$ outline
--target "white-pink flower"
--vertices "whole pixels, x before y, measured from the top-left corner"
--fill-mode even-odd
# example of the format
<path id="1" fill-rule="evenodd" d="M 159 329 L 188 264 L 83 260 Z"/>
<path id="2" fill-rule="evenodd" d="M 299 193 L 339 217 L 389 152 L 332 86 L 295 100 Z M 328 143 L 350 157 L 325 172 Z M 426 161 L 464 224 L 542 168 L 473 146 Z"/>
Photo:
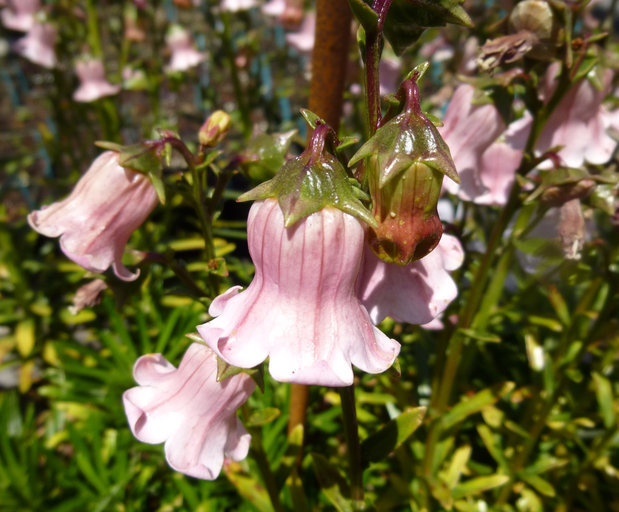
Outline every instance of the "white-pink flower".
<path id="1" fill-rule="evenodd" d="M 157 195 L 151 182 L 145 175 L 126 169 L 119 165 L 117 152 L 108 151 L 103 153 L 94 161 L 67 198 L 28 214 L 29 225 L 38 232 L 49 237 L 60 237 L 60 247 L 66 256 L 88 270 L 97 273 L 103 272 L 112 264 L 115 273 L 121 280 L 130 281 L 138 278 L 139 272 L 132 274 L 121 262 L 125 246 L 132 232 L 140 226 L 155 207 L 158 201 Z"/>
<path id="2" fill-rule="evenodd" d="M 80 85 L 73 95 L 73 99 L 78 102 L 91 102 L 104 97 L 116 94 L 120 91 L 120 85 L 113 85 L 108 82 L 105 76 L 105 71 L 103 63 L 100 59 L 91 59 L 76 62 L 75 69 L 80 81 Z"/>
<path id="3" fill-rule="evenodd" d="M 10 0 L 5 8 L 2 9 L 1 16 L 2 24 L 8 29 L 23 32 L 27 32 L 31 29 L 35 22 L 35 16 L 40 8 L 40 0 Z"/>
<path id="4" fill-rule="evenodd" d="M 558 153 L 565 166 L 577 168 L 581 167 L 586 161 L 592 164 L 604 164 L 610 159 L 618 143 L 607 133 L 612 123 L 612 116 L 602 104 L 610 90 L 612 78 L 612 70 L 606 69 L 603 75 L 602 89 L 598 89 L 586 78 L 572 86 L 551 114 L 536 144 L 536 152 L 542 153 L 553 147 L 562 146 Z M 560 65 L 555 63 L 548 68 L 544 83 L 544 97 L 546 101 L 550 98 L 556 87 L 555 79 Z"/>
<path id="5" fill-rule="evenodd" d="M 257 0 L 220 0 L 220 6 L 221 10 L 229 12 L 236 12 L 244 10 L 248 10 L 258 5 Z"/>
<path id="6" fill-rule="evenodd" d="M 300 53 L 309 54 L 313 51 L 315 38 L 316 14 L 313 12 L 307 12 L 304 17 L 300 27 L 296 31 L 288 33 L 286 36 L 286 40 L 289 45 L 299 51 Z"/>
<path id="7" fill-rule="evenodd" d="M 14 46 L 15 50 L 18 54 L 34 63 L 47 68 L 51 68 L 55 67 L 57 60 L 55 49 L 56 36 L 57 36 L 56 30 L 51 24 L 45 23 L 34 23 L 26 35 L 17 41 Z"/>
<path id="8" fill-rule="evenodd" d="M 172 26 L 166 37 L 166 42 L 171 54 L 170 61 L 166 68 L 166 72 L 183 72 L 199 64 L 205 60 L 206 55 L 196 49 L 194 41 L 190 33 L 178 25 Z"/>
<path id="9" fill-rule="evenodd" d="M 444 234 L 436 248 L 423 258 L 405 266 L 385 262 L 377 258 L 367 247 L 364 254 L 363 269 L 358 282 L 358 294 L 362 303 L 367 309 L 373 322 L 377 324 L 389 316 L 394 320 L 414 324 L 427 324 L 440 315 L 457 295 L 458 290 L 449 272 L 460 267 L 465 256 L 461 245 L 457 238 Z"/>
<path id="10" fill-rule="evenodd" d="M 299 221 L 291 227 L 285 229 L 283 214 L 276 200 L 269 199 L 252 204 L 248 221 L 248 238 L 249 250 L 256 269 L 255 277 L 247 289 L 239 294 L 239 287 L 234 287 L 215 299 L 208 311 L 215 319 L 198 327 L 198 331 L 209 346 L 231 365 L 246 368 L 254 367 L 269 357 L 269 371 L 277 381 L 346 387 L 354 382 L 351 364 L 369 373 L 383 372 L 392 364 L 399 351 L 400 345 L 372 325 L 369 315 L 356 296 L 355 287 L 360 268 L 364 242 L 364 229 L 357 219 L 335 208 L 325 208 Z"/>
<path id="11" fill-rule="evenodd" d="M 461 84 L 456 90 L 448 106 L 444 120 L 444 126 L 439 127 L 439 132 L 449 147 L 456 169 L 461 180 L 461 185 L 457 184 L 451 180 L 444 180 L 444 188 L 451 193 L 457 193 L 461 199 L 474 201 L 476 196 L 485 190 L 479 173 L 482 155 L 505 129 L 505 124 L 502 120 L 497 109 L 492 104 L 473 105 L 475 88 L 467 84 Z"/>
<path id="12" fill-rule="evenodd" d="M 135 363 L 133 375 L 139 386 L 127 390 L 123 395 L 124 408 L 132 431 L 136 438 L 145 443 L 154 444 L 165 443 L 166 458 L 170 466 L 177 471 L 193 477 L 210 480 L 216 479 L 222 468 L 225 456 L 237 461 L 246 458 L 251 438 L 236 415 L 237 410 L 253 392 L 255 384 L 247 374 L 238 374 L 217 382 L 217 362 L 215 354 L 208 347 L 194 342 L 187 351 L 177 369 L 160 354 L 151 354 L 143 356 Z"/>

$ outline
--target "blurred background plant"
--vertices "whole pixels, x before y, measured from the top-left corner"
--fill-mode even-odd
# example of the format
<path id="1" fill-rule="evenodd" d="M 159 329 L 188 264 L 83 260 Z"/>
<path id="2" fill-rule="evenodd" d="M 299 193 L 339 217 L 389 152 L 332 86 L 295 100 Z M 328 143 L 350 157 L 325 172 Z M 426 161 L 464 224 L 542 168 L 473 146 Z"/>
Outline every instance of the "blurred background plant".
<path id="1" fill-rule="evenodd" d="M 310 388 L 305 427 L 289 428 L 290 388 L 266 377 L 264 393 L 254 393 L 241 414 L 254 439 L 248 460 L 226 463 L 221 478 L 209 483 L 175 473 L 167 466 L 161 447 L 139 444 L 129 432 L 120 395 L 133 385 L 132 366 L 141 354 L 160 353 L 177 365 L 215 294 L 233 284 L 248 285 L 254 272 L 246 248 L 246 205 L 233 200 L 254 185 L 272 177 L 288 155 L 301 152 L 308 131 L 299 110 L 308 103 L 315 6 L 307 2 L 257 2 L 60 0 L 35 2 L 7 1 L 2 9 L 0 123 L 0 387 L 0 510 L 83 510 L 351 510 L 360 505 L 351 499 L 340 396 L 330 388 Z M 551 113 L 573 111 L 562 102 L 582 79 L 598 92 L 602 134 L 589 120 L 585 134 L 616 138 L 618 127 L 616 84 L 617 50 L 615 4 L 524 0 L 513 7 L 511 2 L 465 2 L 471 27 L 428 20 L 413 37 L 401 37 L 402 25 L 390 20 L 381 65 L 381 94 L 394 93 L 407 72 L 426 60 L 430 65 L 420 85 L 423 110 L 445 120 L 444 134 L 464 183 L 442 198 L 439 207 L 447 232 L 459 237 L 467 253 L 463 266 L 453 274 L 460 293 L 432 330 L 387 319 L 379 327 L 402 344 L 398 372 L 357 376 L 356 398 L 365 499 L 369 510 L 619 511 L 618 357 L 619 345 L 616 142 L 599 158 L 592 157 L 547 171 L 535 170 L 543 158 L 567 160 L 561 146 L 576 142 L 551 136 L 568 130 Z M 65 196 L 98 153 L 97 139 L 130 145 L 173 132 L 196 153 L 200 128 L 210 113 L 221 108 L 232 117 L 229 132 L 209 162 L 207 179 L 211 205 L 213 254 L 207 254 L 200 223 L 180 187 L 173 190 L 130 240 L 127 264 L 140 262 L 141 278 L 127 284 L 106 273 L 102 281 L 64 257 L 55 241 L 38 236 L 26 223 L 26 213 Z M 494 143 L 511 143 L 509 126 L 532 114 L 528 142 L 510 146 L 518 154 L 509 183 L 496 193 L 479 160 L 471 178 L 497 194 L 479 204 L 467 196 L 465 152 L 476 144 L 458 139 L 449 115 L 460 83 L 475 87 L 463 130 L 481 139 L 487 124 L 475 131 L 473 110 L 493 106 L 499 127 L 476 158 Z M 366 113 L 361 59 L 356 45 L 350 44 L 340 135 L 363 140 L 372 124 Z M 565 64 L 556 89 L 539 96 L 552 60 Z M 164 168 L 165 180 L 180 183 L 185 163 L 175 155 Z M 367 31 L 361 0 L 350 2 Z M 579 212 L 571 217 L 563 205 L 576 199 Z M 406 11 L 405 0 L 394 0 L 392 8 Z M 544 138 L 545 122 L 553 132 Z"/>

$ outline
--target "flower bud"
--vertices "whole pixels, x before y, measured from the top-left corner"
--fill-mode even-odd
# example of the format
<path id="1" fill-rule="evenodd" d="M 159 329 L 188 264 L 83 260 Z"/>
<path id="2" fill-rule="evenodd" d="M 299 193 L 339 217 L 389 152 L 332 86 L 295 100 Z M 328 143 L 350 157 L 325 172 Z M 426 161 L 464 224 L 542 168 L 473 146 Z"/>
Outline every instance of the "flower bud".
<path id="1" fill-rule="evenodd" d="M 433 250 L 441 239 L 442 227 L 436 208 L 444 174 L 459 183 L 455 167 L 448 148 L 432 122 L 420 111 L 418 86 L 413 78 L 403 83 L 399 94 L 405 93 L 405 103 L 403 112 L 384 124 L 352 158 L 349 166 L 366 157 L 365 169 L 373 205 L 372 213 L 379 227 L 370 230 L 368 236 L 371 249 L 381 260 L 404 265 L 421 258 Z"/>
<path id="2" fill-rule="evenodd" d="M 217 110 L 210 115 L 202 126 L 199 131 L 199 142 L 202 146 L 213 147 L 217 146 L 226 136 L 229 130 L 231 121 L 230 115 L 221 110 Z"/>

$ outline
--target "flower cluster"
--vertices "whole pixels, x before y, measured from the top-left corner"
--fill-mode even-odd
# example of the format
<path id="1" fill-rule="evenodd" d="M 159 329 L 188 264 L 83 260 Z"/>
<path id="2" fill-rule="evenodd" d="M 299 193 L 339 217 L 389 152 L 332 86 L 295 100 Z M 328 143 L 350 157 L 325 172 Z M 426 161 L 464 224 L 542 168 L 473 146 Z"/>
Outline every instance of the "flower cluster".
<path id="1" fill-rule="evenodd" d="M 332 129 L 319 120 L 305 152 L 284 164 L 275 177 L 242 196 L 240 200 L 254 200 L 247 223 L 248 248 L 255 267 L 255 276 L 245 291 L 235 285 L 213 300 L 208 311 L 213 319 L 196 327 L 205 344 L 192 343 L 177 369 L 160 354 L 143 356 L 135 364 L 134 377 L 139 385 L 124 393 L 124 405 L 132 432 L 143 443 L 165 443 L 166 458 L 173 469 L 204 480 L 218 477 L 225 456 L 237 460 L 246 456 L 251 438 L 235 414 L 256 387 L 252 377 L 241 370 L 223 379 L 218 370 L 218 361 L 240 369 L 251 369 L 267 361 L 272 378 L 281 382 L 342 387 L 354 384 L 353 366 L 372 375 L 388 370 L 400 352 L 400 344 L 376 327 L 387 315 L 398 321 L 426 324 L 442 313 L 458 292 L 448 272 L 462 264 L 462 249 L 456 238 L 446 235 L 441 239 L 442 228 L 435 212 L 443 173 L 456 176 L 448 151 L 430 121 L 421 114 L 416 85 L 405 92 L 405 113 L 393 119 L 353 160 L 365 159 L 367 150 L 395 130 L 398 140 L 407 140 L 384 149 L 380 157 L 390 164 L 384 173 L 377 166 L 384 160 L 365 162 L 367 171 L 376 184 L 371 190 L 374 202 L 389 201 L 387 181 L 412 200 L 390 205 L 388 236 L 410 248 L 410 254 L 393 262 L 381 252 L 368 249 L 383 219 L 379 212 L 370 213 L 359 198 L 363 194 L 351 181 L 342 163 L 332 153 L 338 142 Z M 117 276 L 125 281 L 137 278 L 120 263 L 124 247 L 130 235 L 146 218 L 158 202 L 157 189 L 136 158 L 148 152 L 156 140 L 135 149 L 131 147 L 106 152 L 98 157 L 67 199 L 29 214 L 30 225 L 45 236 L 60 236 L 60 246 L 67 256 L 92 272 L 102 272 L 112 265 Z M 223 112 L 215 112 L 201 130 L 201 149 L 217 144 L 225 136 L 229 120 Z M 432 182 L 431 191 L 418 184 Z"/>

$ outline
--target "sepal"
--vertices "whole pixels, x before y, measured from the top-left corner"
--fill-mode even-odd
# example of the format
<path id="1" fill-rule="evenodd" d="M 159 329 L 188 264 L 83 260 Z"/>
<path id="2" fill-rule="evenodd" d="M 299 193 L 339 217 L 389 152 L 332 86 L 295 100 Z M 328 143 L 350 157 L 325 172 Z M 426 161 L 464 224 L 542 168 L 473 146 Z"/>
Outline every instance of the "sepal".
<path id="1" fill-rule="evenodd" d="M 326 207 L 336 208 L 355 217 L 371 226 L 376 226 L 375 220 L 359 199 L 359 190 L 349 182 L 349 177 L 339 160 L 325 149 L 327 138 L 336 139 L 333 130 L 327 125 L 319 122 L 306 149 L 302 154 L 284 164 L 275 177 L 239 197 L 237 201 L 259 200 L 269 198 L 276 198 L 283 213 L 286 227 L 290 227 L 300 220 Z M 330 141 L 332 146 L 337 146 L 337 141 Z"/>

